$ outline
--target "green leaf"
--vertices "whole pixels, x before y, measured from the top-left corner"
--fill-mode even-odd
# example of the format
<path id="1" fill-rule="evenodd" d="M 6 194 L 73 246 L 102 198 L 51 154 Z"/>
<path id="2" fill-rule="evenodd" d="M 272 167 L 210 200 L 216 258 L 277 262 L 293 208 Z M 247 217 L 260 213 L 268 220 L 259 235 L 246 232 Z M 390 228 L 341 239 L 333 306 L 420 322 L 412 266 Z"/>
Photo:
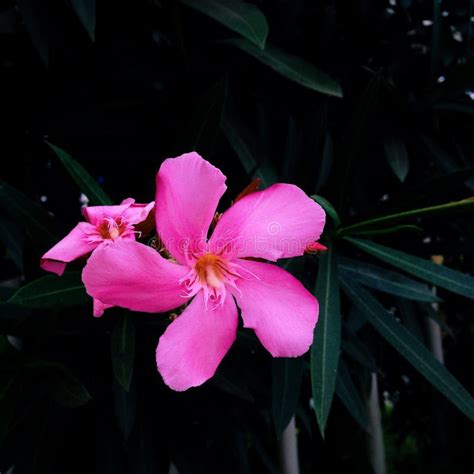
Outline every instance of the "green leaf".
<path id="1" fill-rule="evenodd" d="M 382 228 L 371 228 L 360 230 L 351 231 L 349 235 L 362 236 L 385 235 L 396 233 L 399 233 L 405 231 L 412 231 L 420 233 L 424 231 L 421 227 L 414 225 L 400 225 L 396 226 Z"/>
<path id="2" fill-rule="evenodd" d="M 213 153 L 215 142 L 219 132 L 227 96 L 228 84 L 227 77 L 224 76 L 213 84 L 199 97 L 188 122 L 180 136 L 178 145 L 180 149 L 185 151 L 194 150 L 205 156 L 208 156 Z"/>
<path id="3" fill-rule="evenodd" d="M 379 259 L 424 280 L 453 292 L 474 300 L 474 277 L 436 264 L 424 259 L 387 247 L 365 240 L 350 238 L 344 238 L 358 248 Z"/>
<path id="4" fill-rule="evenodd" d="M 111 354 L 113 370 L 116 379 L 125 391 L 129 392 L 133 374 L 135 353 L 135 327 L 132 320 L 129 316 L 125 315 L 118 319 L 112 332 L 111 339 Z"/>
<path id="5" fill-rule="evenodd" d="M 345 279 L 341 279 L 343 289 L 356 306 L 362 311 L 370 323 L 382 336 L 392 346 L 423 376 L 465 414 L 474 421 L 474 399 L 459 382 L 432 354 L 413 334 L 395 320 L 393 316 L 367 291 L 353 282 Z"/>
<path id="6" fill-rule="evenodd" d="M 83 384 L 70 372 L 64 369 L 58 370 L 56 381 L 52 385 L 53 391 L 52 395 L 55 400 L 63 406 L 72 408 L 84 405 L 86 403 L 92 398 L 91 396 Z"/>
<path id="7" fill-rule="evenodd" d="M 250 141 L 245 139 L 246 131 L 242 127 L 242 125 L 237 123 L 235 119 L 230 119 L 226 114 L 221 124 L 222 130 L 232 148 L 238 157 L 246 173 L 252 178 L 259 178 L 263 187 L 267 187 L 277 182 L 277 174 L 271 162 L 259 163 L 255 156 L 254 148 L 250 143 Z"/>
<path id="8" fill-rule="evenodd" d="M 399 139 L 394 137 L 389 137 L 384 143 L 385 155 L 390 166 L 392 170 L 397 177 L 403 183 L 409 171 L 409 160 L 407 150 L 405 145 L 403 141 Z"/>
<path id="9" fill-rule="evenodd" d="M 85 404 L 92 398 L 88 391 L 85 387 L 69 369 L 63 365 L 58 363 L 42 360 L 32 360 L 25 365 L 25 368 L 35 372 L 43 372 L 42 376 L 47 380 L 52 398 L 62 405 L 66 407 L 74 408 Z"/>
<path id="10" fill-rule="evenodd" d="M 46 141 L 49 147 L 53 150 L 76 183 L 81 191 L 86 195 L 92 204 L 97 205 L 112 205 L 113 201 L 107 195 L 100 186 L 94 179 L 82 166 L 82 165 L 72 158 L 67 152 L 51 143 Z"/>
<path id="11" fill-rule="evenodd" d="M 137 401 L 135 384 L 131 384 L 129 390 L 125 390 L 121 384 L 113 383 L 113 389 L 114 409 L 116 421 L 124 439 L 124 440 L 128 440 L 135 424 L 136 417 Z"/>
<path id="12" fill-rule="evenodd" d="M 311 198 L 321 206 L 324 210 L 331 218 L 333 221 L 336 228 L 338 228 L 341 224 L 341 222 L 337 212 L 331 203 L 326 199 L 321 196 L 317 195 L 312 195 Z"/>
<path id="13" fill-rule="evenodd" d="M 348 411 L 349 413 L 364 431 L 368 431 L 368 426 L 365 407 L 348 369 L 342 358 L 339 362 L 338 374 L 336 384 L 336 394 Z"/>
<path id="14" fill-rule="evenodd" d="M 346 235 L 361 231 L 373 227 L 377 227 L 391 225 L 409 219 L 423 217 L 429 215 L 451 214 L 454 212 L 474 212 L 474 197 L 439 205 L 407 211 L 371 219 L 354 224 L 343 228 L 339 230 L 339 235 Z"/>
<path id="15" fill-rule="evenodd" d="M 409 299 L 420 301 L 433 302 L 439 301 L 439 299 L 431 290 L 428 286 L 397 272 L 363 262 L 345 258 L 338 258 L 338 266 L 340 273 L 347 279 L 352 279 L 365 286 L 387 293 Z"/>
<path id="16" fill-rule="evenodd" d="M 347 326 L 351 338 L 342 341 L 341 346 L 343 351 L 354 360 L 371 371 L 371 372 L 376 371 L 376 366 L 375 361 L 368 349 L 358 338 L 355 333 L 351 332 Z"/>
<path id="17" fill-rule="evenodd" d="M 24 239 L 21 231 L 16 224 L 13 223 L 0 218 L 0 240 L 5 247 L 8 255 L 16 266 L 20 273 L 23 273 L 23 249 Z"/>
<path id="18" fill-rule="evenodd" d="M 35 241 L 39 241 L 45 243 L 54 243 L 59 239 L 57 235 L 55 223 L 52 218 L 47 212 L 21 192 L 12 187 L 6 183 L 0 180 L 0 205 L 11 218 L 17 222 L 21 223 Z"/>
<path id="19" fill-rule="evenodd" d="M 272 415 L 276 433 L 279 439 L 283 432 L 294 415 L 297 407 L 300 392 L 304 363 L 303 358 L 278 358 L 272 360 Z"/>
<path id="20" fill-rule="evenodd" d="M 210 381 L 210 384 L 214 386 L 218 389 L 242 400 L 244 400 L 250 403 L 254 403 L 254 399 L 248 388 L 245 385 L 236 383 L 231 379 L 227 378 L 217 372 Z"/>
<path id="21" fill-rule="evenodd" d="M 336 260 L 333 246 L 320 259 L 315 294 L 319 301 L 319 319 L 315 329 L 314 340 L 311 350 L 311 374 L 313 398 L 317 421 L 320 431 L 323 436 L 334 393 L 340 349 L 341 324 L 339 288 Z"/>
<path id="22" fill-rule="evenodd" d="M 93 43 L 95 40 L 96 16 L 96 4 L 95 0 L 70 0 L 73 9 L 92 41 Z"/>
<path id="23" fill-rule="evenodd" d="M 55 308 L 66 307 L 79 304 L 84 304 L 90 300 L 83 285 L 80 272 L 70 272 L 65 274 L 60 277 L 55 275 L 48 275 L 33 281 L 18 289 L 8 302 L 12 303 L 28 308 Z"/>
<path id="24" fill-rule="evenodd" d="M 268 25 L 265 17 L 261 11 L 253 4 L 238 0 L 180 0 L 186 5 L 211 17 L 224 25 L 230 29 L 240 34 L 263 50 L 265 48 L 265 44 L 268 33 Z"/>
<path id="25" fill-rule="evenodd" d="M 237 47 L 283 76 L 311 90 L 332 96 L 342 98 L 343 94 L 339 84 L 328 75 L 317 68 L 310 63 L 299 57 L 294 56 L 280 50 L 273 46 L 267 45 L 264 51 L 255 46 L 251 43 L 243 39 L 231 39 L 223 42 Z"/>
<path id="26" fill-rule="evenodd" d="M 51 53 L 51 39 L 52 33 L 49 27 L 51 23 L 51 14 L 50 9 L 42 7 L 41 3 L 35 0 L 18 0 L 18 5 L 21 16 L 32 42 L 45 66 L 48 67 L 49 65 Z"/>

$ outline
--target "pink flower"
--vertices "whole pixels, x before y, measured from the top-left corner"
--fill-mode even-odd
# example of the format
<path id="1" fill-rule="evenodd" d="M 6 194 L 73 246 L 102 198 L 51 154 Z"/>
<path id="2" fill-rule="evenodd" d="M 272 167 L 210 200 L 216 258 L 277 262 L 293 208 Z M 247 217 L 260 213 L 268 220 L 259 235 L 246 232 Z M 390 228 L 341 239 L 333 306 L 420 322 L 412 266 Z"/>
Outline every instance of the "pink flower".
<path id="1" fill-rule="evenodd" d="M 99 248 L 123 240 L 135 241 L 136 225 L 145 221 L 154 206 L 154 202 L 147 204 L 136 204 L 134 199 L 127 198 L 120 205 L 112 206 L 96 206 L 83 208 L 83 212 L 86 222 L 81 222 L 63 239 L 42 256 L 40 265 L 44 270 L 63 275 L 67 263 L 89 254 Z M 96 317 L 101 316 L 106 308 L 113 306 L 94 299 L 93 313 Z"/>
<path id="2" fill-rule="evenodd" d="M 219 364 L 236 338 L 238 319 L 237 304 L 240 308 L 245 328 L 252 328 L 266 349 L 275 357 L 296 357 L 306 352 L 312 343 L 314 328 L 318 318 L 318 301 L 295 277 L 278 266 L 249 259 L 275 260 L 303 255 L 306 247 L 319 238 L 325 223 L 325 212 L 299 188 L 289 184 L 276 184 L 265 190 L 250 193 L 241 198 L 218 219 L 212 235 L 208 238 L 208 232 L 219 200 L 226 189 L 224 175 L 196 153 L 189 153 L 163 163 L 157 175 L 156 220 L 158 235 L 173 259 L 166 259 L 153 249 L 141 244 L 124 240 L 97 250 L 90 258 L 83 272 L 83 280 L 89 294 L 105 303 L 145 312 L 166 312 L 190 302 L 180 316 L 171 323 L 159 340 L 156 355 L 157 366 L 166 384 L 175 390 L 182 391 L 201 384 L 213 376 Z"/>

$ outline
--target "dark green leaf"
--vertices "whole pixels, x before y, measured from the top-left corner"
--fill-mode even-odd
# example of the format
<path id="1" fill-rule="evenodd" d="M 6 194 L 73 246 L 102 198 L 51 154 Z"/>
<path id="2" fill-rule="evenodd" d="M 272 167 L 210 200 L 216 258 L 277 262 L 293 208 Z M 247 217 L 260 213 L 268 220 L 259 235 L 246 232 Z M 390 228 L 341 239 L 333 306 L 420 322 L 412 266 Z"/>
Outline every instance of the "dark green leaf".
<path id="1" fill-rule="evenodd" d="M 368 427 L 365 406 L 353 381 L 349 371 L 342 359 L 339 363 L 336 385 L 336 393 L 339 398 L 350 414 L 363 430 L 367 431 Z"/>
<path id="2" fill-rule="evenodd" d="M 333 144 L 331 135 L 328 130 L 325 134 L 324 141 L 322 156 L 317 180 L 315 187 L 315 191 L 318 192 L 326 183 L 330 174 L 333 164 Z"/>
<path id="3" fill-rule="evenodd" d="M 231 119 L 227 116 L 225 116 L 221 126 L 223 132 L 240 161 L 246 173 L 252 178 L 259 178 L 263 188 L 267 187 L 273 184 L 277 181 L 277 174 L 271 163 L 259 163 L 255 155 L 255 146 L 251 146 L 250 141 L 244 138 L 247 133 L 235 119 Z"/>
<path id="4" fill-rule="evenodd" d="M 474 212 L 474 198 L 468 198 L 458 201 L 450 202 L 450 203 L 407 211 L 371 219 L 354 224 L 340 229 L 339 234 L 342 235 L 346 235 L 365 230 L 367 230 L 373 227 L 378 228 L 382 226 L 382 228 L 398 222 L 429 215 L 451 214 L 454 212 Z"/>
<path id="5" fill-rule="evenodd" d="M 107 195 L 93 177 L 75 160 L 67 153 L 65 151 L 51 143 L 46 142 L 55 153 L 71 176 L 77 184 L 79 188 L 88 198 L 93 205 L 112 205 L 113 203 L 111 199 Z"/>
<path id="6" fill-rule="evenodd" d="M 42 372 L 45 379 L 47 379 L 52 398 L 65 407 L 69 407 L 73 408 L 83 405 L 91 400 L 91 396 L 85 387 L 68 368 L 58 363 L 41 360 L 34 360 L 26 364 L 27 369 L 37 372 Z"/>
<path id="7" fill-rule="evenodd" d="M 64 406 L 73 408 L 84 405 L 86 403 L 92 398 L 87 390 L 79 380 L 68 371 L 61 371 L 60 375 L 58 374 L 57 384 L 53 384 L 54 390 L 53 397 L 57 402 Z"/>
<path id="8" fill-rule="evenodd" d="M 383 261 L 390 264 L 431 283 L 468 298 L 474 299 L 474 277 L 445 267 L 400 251 L 365 240 L 350 238 L 345 239 L 350 242 L 358 248 Z"/>
<path id="9" fill-rule="evenodd" d="M 254 401 L 253 397 L 248 389 L 245 385 L 234 383 L 232 380 L 225 377 L 218 373 L 211 378 L 210 383 L 220 390 L 243 400 L 253 403 Z"/>
<path id="10" fill-rule="evenodd" d="M 48 275 L 33 281 L 18 289 L 14 295 L 10 298 L 9 303 L 13 303 L 28 308 L 53 308 L 66 307 L 78 304 L 84 304 L 90 299 L 87 295 L 82 281 L 80 272 L 69 272 L 60 277 L 53 275 Z"/>
<path id="11" fill-rule="evenodd" d="M 354 360 L 372 372 L 376 370 L 376 366 L 375 361 L 373 357 L 370 353 L 366 346 L 359 340 L 355 333 L 348 332 L 351 336 L 350 339 L 343 340 L 341 346 L 343 351 Z"/>
<path id="12" fill-rule="evenodd" d="M 337 228 L 341 225 L 340 219 L 337 212 L 330 202 L 321 196 L 317 195 L 312 195 L 311 198 L 321 206 L 324 210 L 331 218 L 333 221 L 336 228 Z"/>
<path id="13" fill-rule="evenodd" d="M 128 390 L 124 390 L 124 388 L 121 384 L 113 383 L 113 388 L 114 408 L 118 426 L 123 436 L 124 440 L 128 440 L 134 426 L 136 417 L 136 410 L 137 406 L 136 391 L 133 383 L 131 384 Z"/>
<path id="14" fill-rule="evenodd" d="M 95 0 L 70 0 L 74 11 L 93 42 L 95 41 L 96 15 L 96 4 Z"/>
<path id="15" fill-rule="evenodd" d="M 404 181 L 409 170 L 409 160 L 407 151 L 404 142 L 399 139 L 394 137 L 389 137 L 384 143 L 385 154 L 388 162 L 390 166 L 394 173 L 401 182 L 405 182 Z"/>
<path id="16" fill-rule="evenodd" d="M 403 298 L 397 298 L 397 306 L 399 311 L 400 319 L 410 332 L 420 341 L 424 344 L 424 339 L 423 330 L 420 323 L 417 312 L 417 308 L 413 302 Z"/>
<path id="17" fill-rule="evenodd" d="M 203 93 L 196 103 L 187 126 L 183 130 L 178 143 L 179 149 L 187 151 L 194 150 L 205 156 L 209 156 L 213 153 L 215 141 L 219 132 L 222 121 L 223 113 L 227 97 L 227 90 L 228 84 L 227 77 L 224 76 Z"/>
<path id="18" fill-rule="evenodd" d="M 229 44 L 234 45 L 283 76 L 311 90 L 336 97 L 342 97 L 342 91 L 339 84 L 329 76 L 305 60 L 282 51 L 275 47 L 267 45 L 264 51 L 255 46 L 251 43 L 243 39 L 233 39 L 223 42 Z"/>
<path id="19" fill-rule="evenodd" d="M 0 180 L 0 206 L 10 215 L 13 220 L 22 224 L 34 240 L 46 243 L 54 243 L 58 240 L 55 223 L 50 215 L 37 204 L 31 200 L 21 192 L 12 187 L 6 183 Z"/>
<path id="20" fill-rule="evenodd" d="M 316 285 L 315 294 L 319 301 L 319 319 L 315 329 L 314 341 L 311 350 L 311 374 L 313 398 L 317 421 L 320 431 L 323 436 L 334 393 L 340 349 L 341 324 L 339 288 L 336 260 L 333 247 L 330 247 L 328 252 L 321 256 Z"/>
<path id="21" fill-rule="evenodd" d="M 0 240 L 6 248 L 7 254 L 11 259 L 21 274 L 23 273 L 23 247 L 24 239 L 21 231 L 15 223 L 1 219 L 0 220 Z"/>
<path id="22" fill-rule="evenodd" d="M 345 258 L 338 258 L 338 266 L 340 273 L 347 279 L 353 279 L 363 285 L 380 291 L 410 299 L 420 301 L 435 302 L 440 300 L 431 290 L 428 286 L 397 272 L 363 262 Z"/>
<path id="23" fill-rule="evenodd" d="M 129 392 L 133 374 L 135 353 L 135 327 L 131 318 L 124 314 L 116 323 L 112 332 L 111 339 L 111 352 L 112 364 L 115 377 L 118 382 L 125 391 Z"/>
<path id="24" fill-rule="evenodd" d="M 50 59 L 50 49 L 51 33 L 49 26 L 51 18 L 50 17 L 49 9 L 44 7 L 41 0 L 19 0 L 18 5 L 27 31 L 31 38 L 32 42 L 45 66 L 48 67 Z"/>
<path id="25" fill-rule="evenodd" d="M 405 328 L 395 320 L 393 316 L 366 290 L 349 280 L 341 279 L 343 289 L 353 302 L 364 314 L 370 323 L 385 339 L 391 345 L 421 374 L 455 405 L 472 420 L 474 420 L 474 399 L 457 380 L 432 354 L 422 343 Z"/>
<path id="26" fill-rule="evenodd" d="M 419 233 L 423 232 L 423 229 L 421 227 L 414 225 L 410 225 L 399 225 L 390 227 L 380 228 L 369 228 L 360 230 L 350 231 L 350 235 L 359 236 L 387 235 L 389 234 L 398 233 L 406 231 L 418 232 Z"/>
<path id="27" fill-rule="evenodd" d="M 268 24 L 262 12 L 253 4 L 238 0 L 180 0 L 185 4 L 213 18 L 234 31 L 238 33 L 256 45 L 261 49 L 265 49 L 265 44 L 268 33 Z"/>
<path id="28" fill-rule="evenodd" d="M 279 439 L 295 413 L 298 402 L 304 365 L 303 358 L 278 358 L 272 360 L 272 415 L 276 433 Z"/>

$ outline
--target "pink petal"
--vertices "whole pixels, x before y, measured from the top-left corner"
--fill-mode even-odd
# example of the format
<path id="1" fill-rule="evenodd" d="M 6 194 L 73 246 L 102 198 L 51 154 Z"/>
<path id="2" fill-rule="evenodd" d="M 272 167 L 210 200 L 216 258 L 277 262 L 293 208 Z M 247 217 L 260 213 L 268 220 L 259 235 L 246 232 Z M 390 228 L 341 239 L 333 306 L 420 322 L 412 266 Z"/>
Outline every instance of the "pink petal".
<path id="1" fill-rule="evenodd" d="M 130 224 L 135 225 L 142 222 L 146 220 L 148 216 L 154 207 L 154 202 L 146 204 L 133 204 L 129 207 L 122 213 L 122 217 Z"/>
<path id="2" fill-rule="evenodd" d="M 249 257 L 262 258 L 274 261 L 280 258 L 286 258 L 302 255 L 308 245 L 317 240 L 322 232 L 325 222 L 325 213 L 321 207 L 296 186 L 288 184 L 276 184 L 264 190 L 255 192 L 243 197 L 225 212 L 219 220 L 210 240 L 210 244 L 214 251 L 227 247 L 227 251 L 237 257 Z"/>
<path id="3" fill-rule="evenodd" d="M 43 269 L 57 274 L 62 275 L 67 263 L 72 261 L 89 253 L 97 247 L 98 243 L 87 241 L 88 233 L 95 228 L 90 223 L 81 222 L 65 237 L 41 257 L 40 265 Z"/>
<path id="4" fill-rule="evenodd" d="M 109 305 L 104 303 L 97 299 L 93 299 L 93 316 L 96 317 L 101 317 L 106 309 L 113 307 L 113 305 Z"/>
<path id="5" fill-rule="evenodd" d="M 170 324 L 160 339 L 157 348 L 156 355 L 157 367 L 166 384 L 176 391 L 184 391 L 191 387 L 199 386 L 213 376 L 219 364 L 235 340 L 238 320 L 236 304 L 230 294 L 221 306 L 205 308 L 203 293 L 200 292 L 180 316 Z"/>
<path id="6" fill-rule="evenodd" d="M 177 281 L 190 271 L 186 267 L 178 265 L 161 257 L 159 253 L 150 247 L 133 241 L 121 240 L 107 246 L 103 246 L 95 251 L 88 260 L 82 274 L 82 278 L 88 294 L 106 304 L 128 308 L 135 311 L 151 312 L 151 313 L 168 311 L 182 305 L 188 301 L 183 288 Z"/>
<path id="7" fill-rule="evenodd" d="M 289 273 L 275 265 L 251 261 L 240 260 L 239 264 L 246 270 L 255 277 L 248 276 L 237 281 L 237 287 L 241 292 L 234 290 L 234 295 L 241 310 L 244 327 L 253 328 L 257 336 L 265 348 L 275 357 L 296 357 L 305 353 L 312 344 L 314 329 L 318 318 L 319 308 L 318 301 L 300 282 Z"/>
<path id="8" fill-rule="evenodd" d="M 219 170 L 206 161 L 195 152 L 190 152 L 177 158 L 165 160 L 161 166 L 156 179 L 157 186 L 156 201 L 156 224 L 158 233 L 166 248 L 174 258 L 183 263 L 187 262 L 186 255 L 191 251 L 196 251 L 205 241 L 210 224 L 214 216 L 219 199 L 226 190 L 225 177 Z"/>
<path id="9" fill-rule="evenodd" d="M 83 208 L 82 212 L 87 221 L 94 225 L 98 223 L 96 222 L 103 217 L 107 217 L 116 218 L 123 215 L 123 213 L 135 203 L 135 200 L 131 198 L 126 198 L 120 205 L 106 206 L 88 206 Z"/>

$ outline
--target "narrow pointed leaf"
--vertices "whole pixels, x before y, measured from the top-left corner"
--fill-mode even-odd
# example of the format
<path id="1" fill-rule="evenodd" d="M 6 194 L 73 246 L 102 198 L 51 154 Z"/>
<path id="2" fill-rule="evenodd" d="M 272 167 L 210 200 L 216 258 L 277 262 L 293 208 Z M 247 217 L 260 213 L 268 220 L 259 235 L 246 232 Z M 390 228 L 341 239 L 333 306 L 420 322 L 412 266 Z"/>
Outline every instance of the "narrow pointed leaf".
<path id="1" fill-rule="evenodd" d="M 135 353 L 135 327 L 132 320 L 129 316 L 125 315 L 118 319 L 112 332 L 111 339 L 111 350 L 112 364 L 115 377 L 118 382 L 123 389 L 129 392 L 133 374 Z"/>
<path id="2" fill-rule="evenodd" d="M 347 367 L 343 360 L 339 360 L 338 374 L 336 384 L 336 394 L 350 414 L 363 430 L 367 431 L 368 427 L 365 406 L 354 383 Z"/>
<path id="3" fill-rule="evenodd" d="M 339 273 L 347 279 L 354 279 L 359 283 L 370 288 L 394 295 L 413 300 L 431 302 L 439 301 L 439 299 L 431 290 L 428 286 L 410 278 L 400 273 L 370 264 L 346 258 L 339 258 L 338 263 Z"/>
<path id="4" fill-rule="evenodd" d="M 96 17 L 96 0 L 71 0 L 71 4 L 74 11 L 93 42 L 95 41 Z"/>
<path id="5" fill-rule="evenodd" d="M 59 277 L 55 275 L 48 275 L 33 281 L 18 289 L 8 302 L 12 303 L 28 308 L 55 308 L 66 307 L 78 304 L 84 304 L 90 300 L 83 285 L 80 272 L 70 272 Z"/>
<path id="6" fill-rule="evenodd" d="M 89 401 L 92 397 L 86 388 L 78 378 L 65 366 L 61 364 L 44 360 L 32 360 L 25 365 L 26 369 L 36 372 L 41 372 L 44 379 L 48 381 L 48 385 L 52 398 L 62 405 L 71 408 L 83 405 Z"/>
<path id="7" fill-rule="evenodd" d="M 92 176 L 75 160 L 66 152 L 62 149 L 48 142 L 46 142 L 51 149 L 53 150 L 76 183 L 81 191 L 86 195 L 92 204 L 97 205 L 112 205 L 113 203 L 110 198 Z"/>
<path id="8" fill-rule="evenodd" d="M 350 238 L 345 239 L 350 242 L 358 248 L 383 261 L 401 269 L 408 273 L 453 292 L 474 300 L 474 277 L 433 263 L 427 260 L 387 247 L 365 240 Z"/>
<path id="9" fill-rule="evenodd" d="M 221 23 L 230 29 L 242 35 L 242 36 L 256 45 L 261 49 L 265 49 L 265 44 L 268 33 L 268 25 L 265 17 L 261 11 L 253 4 L 239 0 L 180 0 L 186 5 L 212 18 Z"/>
<path id="10" fill-rule="evenodd" d="M 12 222 L 0 218 L 0 241 L 4 245 L 7 254 L 16 266 L 20 273 L 23 273 L 23 250 L 24 238 L 20 228 Z"/>
<path id="11" fill-rule="evenodd" d="M 346 235 L 373 228 L 383 228 L 399 222 L 429 215 L 451 214 L 454 212 L 474 212 L 474 197 L 469 198 L 440 205 L 406 211 L 363 221 L 340 229 L 339 234 Z"/>
<path id="12" fill-rule="evenodd" d="M 51 216 L 37 204 L 21 192 L 1 180 L 0 181 L 0 205 L 11 218 L 22 225 L 28 232 L 35 241 L 40 241 L 44 243 L 54 243 L 59 240 L 55 223 Z"/>
<path id="13" fill-rule="evenodd" d="M 312 195 L 311 198 L 316 202 L 321 205 L 326 213 L 330 216 L 333 221 L 336 228 L 340 226 L 341 222 L 337 212 L 333 206 L 328 200 L 321 196 L 317 195 Z"/>
<path id="14" fill-rule="evenodd" d="M 113 383 L 113 396 L 115 417 L 119 428 L 125 441 L 128 440 L 135 424 L 137 404 L 137 400 L 135 384 L 131 384 L 129 390 L 125 390 L 121 384 Z"/>
<path id="15" fill-rule="evenodd" d="M 225 105 L 227 98 L 228 83 L 226 75 L 224 76 L 201 94 L 194 107 L 189 120 L 187 124 L 180 135 L 178 146 L 184 151 L 194 150 L 203 155 L 208 156 L 213 153 L 215 142 L 220 130 Z"/>
<path id="16" fill-rule="evenodd" d="M 310 63 L 299 57 L 284 52 L 273 46 L 267 45 L 264 51 L 261 50 L 248 41 L 241 39 L 233 39 L 224 41 L 224 43 L 234 45 L 283 76 L 311 90 L 332 96 L 341 98 L 343 96 L 340 85 L 328 75 L 320 70 Z"/>
<path id="17" fill-rule="evenodd" d="M 405 225 L 398 225 L 389 227 L 375 228 L 364 228 L 360 230 L 355 230 L 350 232 L 350 235 L 357 236 L 362 236 L 385 235 L 403 232 L 408 231 L 421 233 L 424 230 L 420 227 L 415 225 L 403 224 Z"/>
<path id="18" fill-rule="evenodd" d="M 241 124 L 238 124 L 235 120 L 225 116 L 221 124 L 221 128 L 229 143 L 239 159 L 246 173 L 252 178 L 259 178 L 261 181 L 261 187 L 265 188 L 273 184 L 277 181 L 277 174 L 271 162 L 260 163 L 256 158 L 255 147 L 245 136 L 247 131 L 242 129 Z"/>
<path id="19" fill-rule="evenodd" d="M 304 365 L 304 360 L 301 358 L 278 358 L 272 360 L 272 415 L 276 433 L 279 439 L 291 419 L 295 414 L 298 402 Z"/>
<path id="20" fill-rule="evenodd" d="M 58 371 L 56 382 L 52 384 L 53 392 L 53 398 L 59 403 L 64 406 L 72 408 L 84 405 L 86 403 L 92 398 L 85 386 L 70 372 L 66 370 Z"/>
<path id="21" fill-rule="evenodd" d="M 386 140 L 384 144 L 385 154 L 389 165 L 394 173 L 401 182 L 404 182 L 409 170 L 409 162 L 408 153 L 404 142 L 399 139 L 394 137 L 390 137 L 390 138 Z"/>
<path id="22" fill-rule="evenodd" d="M 370 293 L 352 281 L 341 279 L 341 283 L 345 292 L 352 301 L 364 314 L 369 322 L 380 335 L 391 345 L 423 376 L 467 416 L 474 421 L 474 399 L 451 373 L 433 355 L 414 335 L 399 323 L 395 319 Z"/>
<path id="23" fill-rule="evenodd" d="M 361 365 L 365 367 L 371 371 L 371 372 L 376 371 L 376 365 L 374 359 L 367 348 L 359 339 L 354 333 L 349 332 L 351 335 L 350 339 L 343 340 L 341 346 L 343 351 L 350 357 Z"/>
<path id="24" fill-rule="evenodd" d="M 316 326 L 314 340 L 311 350 L 311 374 L 313 398 L 317 421 L 320 431 L 323 436 L 335 389 L 338 363 L 340 351 L 341 324 L 339 286 L 337 271 L 336 258 L 333 247 L 330 247 L 328 252 L 321 257 L 316 285 L 315 294 L 319 301 L 319 320 Z"/>

